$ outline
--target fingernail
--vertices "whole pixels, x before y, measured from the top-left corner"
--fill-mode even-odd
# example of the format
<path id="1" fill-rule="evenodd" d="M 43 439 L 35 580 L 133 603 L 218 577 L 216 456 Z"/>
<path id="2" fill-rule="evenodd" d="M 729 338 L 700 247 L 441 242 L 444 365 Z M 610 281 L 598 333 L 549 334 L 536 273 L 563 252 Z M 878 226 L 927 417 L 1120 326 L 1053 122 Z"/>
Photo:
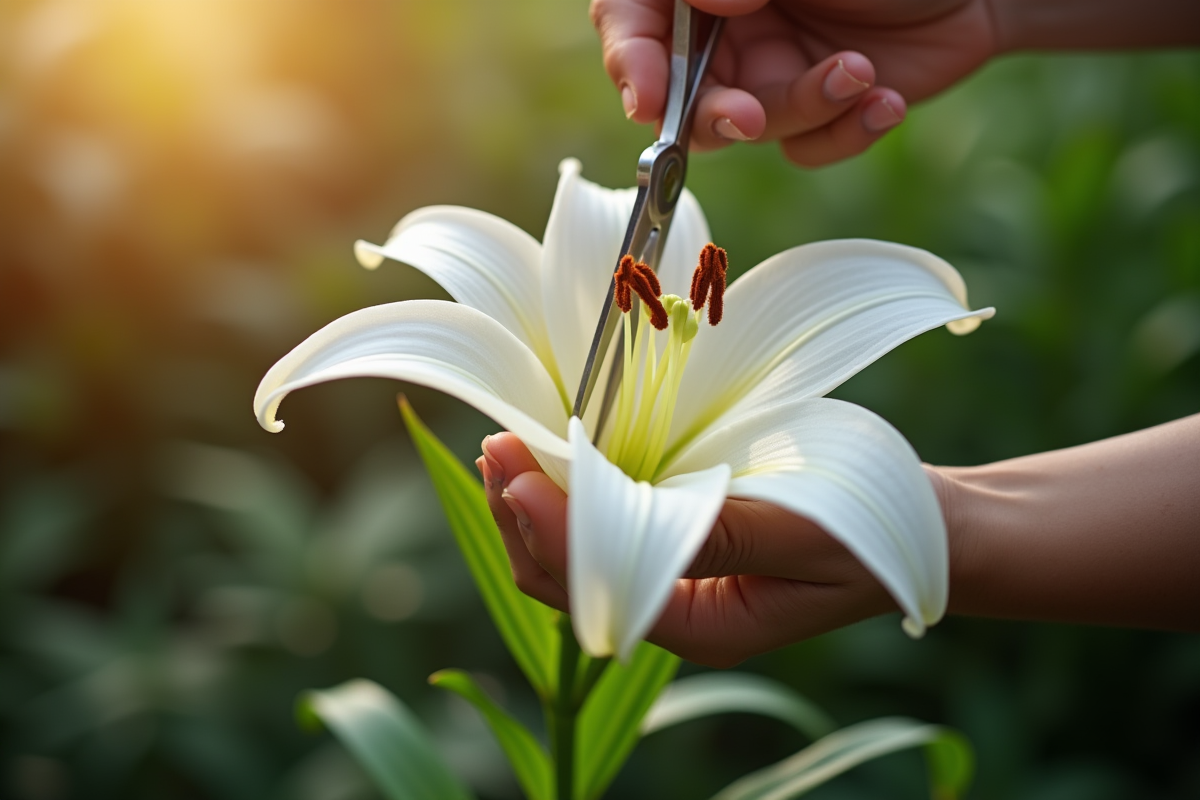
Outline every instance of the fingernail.
<path id="1" fill-rule="evenodd" d="M 843 60 L 839 59 L 824 81 L 823 90 L 827 98 L 834 101 L 843 101 L 857 96 L 869 88 L 869 84 L 853 76 L 845 67 Z"/>
<path id="2" fill-rule="evenodd" d="M 729 118 L 720 118 L 713 123 L 713 130 L 716 135 L 723 138 L 735 141 L 746 141 L 751 138 L 735 126 Z"/>
<path id="3" fill-rule="evenodd" d="M 532 533 L 531 520 L 528 514 L 521 504 L 512 494 L 505 490 L 502 494 L 502 498 L 512 512 L 517 521 L 519 527 L 523 537 L 527 537 Z"/>
<path id="4" fill-rule="evenodd" d="M 491 489 L 492 483 L 491 472 L 487 465 L 486 460 L 483 456 L 476 459 L 475 464 L 481 475 L 485 489 Z"/>
<path id="5" fill-rule="evenodd" d="M 488 471 L 490 474 L 490 478 L 485 478 L 488 488 L 499 488 L 503 487 L 506 477 L 502 466 L 490 453 L 488 449 L 489 442 L 492 437 L 489 435 L 482 440 L 481 447 Z"/>
<path id="6" fill-rule="evenodd" d="M 637 100 L 636 95 L 632 87 L 627 83 L 623 83 L 620 90 L 623 107 L 627 118 L 632 118 L 637 108 Z"/>
<path id="7" fill-rule="evenodd" d="M 862 122 L 866 130 L 873 133 L 881 133 L 894 127 L 901 122 L 902 118 L 885 98 L 881 98 L 871 103 L 863 110 Z"/>

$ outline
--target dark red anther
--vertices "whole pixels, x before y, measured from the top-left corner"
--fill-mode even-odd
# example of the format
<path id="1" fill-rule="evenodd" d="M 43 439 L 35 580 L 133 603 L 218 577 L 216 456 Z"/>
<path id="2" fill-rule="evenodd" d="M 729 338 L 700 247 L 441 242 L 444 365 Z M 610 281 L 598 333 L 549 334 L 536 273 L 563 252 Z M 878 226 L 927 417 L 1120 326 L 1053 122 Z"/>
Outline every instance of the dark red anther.
<path id="1" fill-rule="evenodd" d="M 693 273 L 689 297 L 691 299 L 693 310 L 697 310 L 703 306 L 707 295 L 709 286 L 707 281 L 708 271 L 705 266 L 705 259 L 706 251 L 702 251 L 700 255 L 700 261 Z"/>
<path id="2" fill-rule="evenodd" d="M 714 326 L 720 322 L 723 312 L 723 296 L 726 285 L 726 277 L 728 262 L 726 251 L 709 242 L 701 251 L 696 269 L 693 274 L 690 295 L 693 309 L 698 310 L 708 301 L 708 322 Z"/>
<path id="3" fill-rule="evenodd" d="M 635 292 L 650 312 L 650 323 L 658 330 L 664 330 L 668 325 L 668 316 L 660 299 L 661 287 L 659 280 L 651 268 L 643 262 L 635 262 L 631 256 L 625 255 L 620 261 L 615 274 L 614 301 L 622 311 L 628 313 L 632 308 L 632 296 Z"/>
<path id="4" fill-rule="evenodd" d="M 661 297 L 662 291 L 660 282 L 655 272 L 646 263 L 640 262 L 635 266 L 646 278 L 649 283 L 651 291 L 655 297 Z"/>
<path id="5" fill-rule="evenodd" d="M 659 282 L 647 265 L 640 263 L 635 266 L 645 269 L 637 269 L 632 286 L 633 291 L 637 293 L 646 307 L 650 314 L 650 322 L 658 330 L 665 330 L 668 326 L 668 315 L 658 295 L 654 293 L 653 288 Z"/>
<path id="6" fill-rule="evenodd" d="M 635 272 L 635 262 L 631 255 L 624 255 L 620 261 L 614 276 L 615 281 L 614 300 L 616 304 L 623 312 L 628 313 L 632 308 L 631 286 Z"/>

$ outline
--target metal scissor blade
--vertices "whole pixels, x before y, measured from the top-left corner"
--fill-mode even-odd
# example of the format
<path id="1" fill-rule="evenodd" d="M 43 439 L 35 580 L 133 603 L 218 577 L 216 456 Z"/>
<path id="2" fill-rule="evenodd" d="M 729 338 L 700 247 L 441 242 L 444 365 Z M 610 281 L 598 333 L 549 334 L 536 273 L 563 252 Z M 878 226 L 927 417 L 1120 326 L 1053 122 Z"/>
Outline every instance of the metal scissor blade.
<path id="1" fill-rule="evenodd" d="M 572 414 L 582 419 L 583 415 L 594 389 L 601 362 L 608 350 L 620 315 L 614 311 L 615 276 L 610 281 L 586 361 L 574 404 Z M 617 263 L 636 246 L 639 250 L 649 232 L 638 229 L 647 227 L 644 211 L 647 195 L 647 187 L 640 185 Z"/>
<path id="2" fill-rule="evenodd" d="M 723 19 L 714 18 L 703 46 L 698 48 L 697 33 L 705 14 L 697 11 L 683 0 L 676 0 L 668 97 L 662 133 L 659 139 L 641 154 L 638 167 L 638 193 L 617 264 L 625 254 L 646 262 L 656 271 L 686 174 L 688 144 L 697 91 L 722 29 Z M 615 279 L 610 281 L 573 407 L 573 415 L 582 418 L 592 395 L 601 365 L 608 352 L 619 317 L 613 310 Z M 613 363 L 594 435 L 598 441 L 622 375 L 623 362 Z"/>

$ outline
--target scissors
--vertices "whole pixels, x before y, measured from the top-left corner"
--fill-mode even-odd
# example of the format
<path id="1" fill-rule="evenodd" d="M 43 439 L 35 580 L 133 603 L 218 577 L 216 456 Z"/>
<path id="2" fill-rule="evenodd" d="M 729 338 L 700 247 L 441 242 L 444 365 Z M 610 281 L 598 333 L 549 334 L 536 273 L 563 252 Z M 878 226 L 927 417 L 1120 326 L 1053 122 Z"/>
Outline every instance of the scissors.
<path id="1" fill-rule="evenodd" d="M 724 20 L 694 9 L 684 0 L 675 0 L 668 96 L 660 138 L 640 154 L 637 170 L 638 191 L 617 263 L 627 254 L 657 270 L 674 212 L 683 189 L 687 166 L 688 149 L 698 89 L 715 49 Z M 595 331 L 573 407 L 573 415 L 582 418 L 594 390 L 599 370 L 616 330 L 619 314 L 614 312 L 615 276 L 609 286 Z M 598 440 L 620 384 L 624 363 L 616 358 L 610 370 L 594 436 Z M 707 39 L 700 45 L 700 28 L 708 23 Z M 636 333 L 638 307 L 635 303 L 632 322 Z"/>

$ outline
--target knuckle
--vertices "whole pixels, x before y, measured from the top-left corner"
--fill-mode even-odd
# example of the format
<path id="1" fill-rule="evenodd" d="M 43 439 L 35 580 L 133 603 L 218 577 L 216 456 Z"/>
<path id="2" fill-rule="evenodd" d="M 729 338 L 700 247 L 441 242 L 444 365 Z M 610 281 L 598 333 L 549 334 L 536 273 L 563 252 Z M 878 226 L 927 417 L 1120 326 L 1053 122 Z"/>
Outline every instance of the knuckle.
<path id="1" fill-rule="evenodd" d="M 612 0 L 592 0 L 589 9 L 589 15 L 592 25 L 599 31 L 611 12 Z"/>
<path id="2" fill-rule="evenodd" d="M 608 73 L 615 78 L 623 73 L 624 67 L 629 61 L 631 43 L 627 40 L 621 40 L 610 35 L 605 31 L 601 29 L 601 36 L 603 44 L 603 65 Z"/>

